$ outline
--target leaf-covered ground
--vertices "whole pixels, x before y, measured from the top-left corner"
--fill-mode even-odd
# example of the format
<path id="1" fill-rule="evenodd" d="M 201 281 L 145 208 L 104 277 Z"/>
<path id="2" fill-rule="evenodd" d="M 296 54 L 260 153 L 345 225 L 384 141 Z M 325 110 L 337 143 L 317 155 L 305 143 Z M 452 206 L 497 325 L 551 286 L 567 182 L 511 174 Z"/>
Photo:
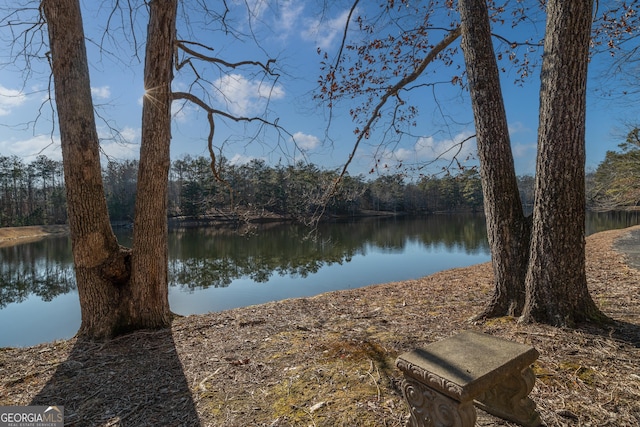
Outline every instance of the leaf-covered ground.
<path id="1" fill-rule="evenodd" d="M 409 413 L 399 390 L 401 374 L 394 364 L 397 355 L 464 330 L 477 330 L 534 346 L 541 354 L 533 369 L 538 377 L 531 396 L 547 426 L 640 426 L 640 271 L 630 267 L 624 255 L 614 249 L 614 241 L 621 236 L 627 252 L 637 238 L 639 228 L 598 233 L 587 238 L 587 274 L 592 295 L 604 312 L 617 321 L 605 327 L 586 326 L 570 329 L 518 324 L 513 318 L 500 318 L 476 325 L 467 320 L 480 311 L 491 294 L 491 267 L 487 264 L 446 271 L 422 279 L 327 293 L 316 297 L 293 299 L 216 313 L 178 318 L 170 331 L 143 331 L 104 343 L 85 343 L 74 339 L 27 348 L 0 348 L 0 405 L 64 405 L 66 424 L 77 426 L 403 426 Z M 478 411 L 478 425 L 513 425 Z"/>

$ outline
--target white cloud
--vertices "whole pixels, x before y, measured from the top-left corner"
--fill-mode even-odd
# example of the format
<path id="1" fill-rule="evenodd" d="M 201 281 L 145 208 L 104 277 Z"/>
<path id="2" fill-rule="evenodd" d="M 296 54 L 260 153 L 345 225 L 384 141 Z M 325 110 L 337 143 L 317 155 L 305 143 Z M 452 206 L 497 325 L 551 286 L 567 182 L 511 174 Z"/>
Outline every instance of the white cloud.
<path id="1" fill-rule="evenodd" d="M 521 122 L 517 121 L 518 122 L 509 123 L 508 128 L 510 136 L 511 135 L 512 135 L 520 133 L 526 133 L 530 132 L 530 129 Z"/>
<path id="2" fill-rule="evenodd" d="M 7 88 L 1 85 L 0 86 L 0 116 L 4 116 L 9 115 L 12 111 L 12 109 L 21 105 L 26 101 L 26 97 L 21 91 Z"/>
<path id="3" fill-rule="evenodd" d="M 342 34 L 350 12 L 346 10 L 335 18 L 326 20 L 314 19 L 307 20 L 306 24 L 306 28 L 301 34 L 303 39 L 316 42 L 319 47 L 323 49 L 328 49 L 332 44 L 335 38 L 340 34 Z"/>
<path id="4" fill-rule="evenodd" d="M 401 161 L 405 161 L 409 160 L 413 157 L 415 153 L 411 150 L 410 150 L 403 148 L 399 148 L 401 149 L 397 149 L 394 153 L 394 157 L 398 160 Z"/>
<path id="5" fill-rule="evenodd" d="M 536 144 L 523 144 L 517 143 L 512 145 L 512 147 L 516 172 L 519 175 L 534 175 L 536 170 L 537 147 Z"/>
<path id="6" fill-rule="evenodd" d="M 109 86 L 104 86 L 100 87 L 91 87 L 91 92 L 93 97 L 97 99 L 108 99 L 111 95 Z"/>
<path id="7" fill-rule="evenodd" d="M 282 86 L 278 85 L 272 85 L 267 83 L 261 82 L 254 82 L 253 86 L 257 91 L 258 95 L 262 98 L 269 99 L 281 99 L 285 97 L 285 92 Z"/>
<path id="8" fill-rule="evenodd" d="M 535 131 L 520 122 L 509 123 L 509 132 L 511 139 L 511 146 L 516 168 L 517 174 L 534 174 L 536 168 L 537 146 L 537 136 Z"/>
<path id="9" fill-rule="evenodd" d="M 513 156 L 516 158 L 532 157 L 535 161 L 537 145 L 536 143 L 528 144 L 517 142 L 512 144 L 512 148 Z"/>
<path id="10" fill-rule="evenodd" d="M 104 141 L 100 143 L 100 147 L 103 154 L 110 158 L 118 160 L 127 159 L 134 159 L 139 157 L 139 152 L 140 148 L 139 144 L 135 143 L 126 143 L 110 140 L 108 141 Z"/>
<path id="11" fill-rule="evenodd" d="M 451 162 L 455 157 L 459 162 L 464 163 L 468 160 L 477 163 L 477 146 L 473 131 L 463 131 L 448 139 L 437 139 L 432 136 L 419 137 L 413 147 L 405 148 L 398 148 L 393 151 L 383 150 L 377 151 L 375 157 L 381 161 L 389 164 L 389 165 L 402 162 L 410 162 L 423 163 L 441 160 L 445 162 Z M 526 173 L 530 174 L 535 171 L 536 151 L 536 143 L 512 142 L 512 151 L 518 173 Z M 510 134 L 525 134 L 530 133 L 530 129 L 515 122 L 510 128 Z"/>
<path id="12" fill-rule="evenodd" d="M 273 86 L 268 83 L 260 81 L 255 82 L 248 80 L 243 76 L 239 74 L 228 74 L 216 80 L 213 84 L 218 100 L 225 103 L 227 108 L 230 113 L 235 115 L 244 116 L 257 112 L 268 98 L 272 100 L 282 98 L 286 95 L 284 89 L 280 85 Z"/>
<path id="13" fill-rule="evenodd" d="M 269 5 L 267 0 L 234 0 L 234 2 L 237 6 L 244 7 L 249 11 L 252 17 L 259 19 L 263 14 Z"/>
<path id="14" fill-rule="evenodd" d="M 118 131 L 118 135 L 114 136 L 114 131 L 105 127 L 98 128 L 99 135 L 98 136 L 102 145 L 103 141 L 116 140 L 120 143 L 131 144 L 139 144 L 140 140 L 141 132 L 141 128 L 134 128 L 126 126 Z"/>
<path id="15" fill-rule="evenodd" d="M 44 155 L 53 160 L 62 160 L 60 144 L 60 139 L 58 135 L 52 137 L 47 134 L 42 134 L 26 139 L 10 139 L 0 141 L 0 154 L 7 156 L 15 155 L 29 161 L 34 159 L 39 155 Z M 139 129 L 125 127 L 120 132 L 121 139 L 117 141 L 113 139 L 111 134 L 100 135 L 101 139 L 101 150 L 109 156 L 120 159 L 126 159 L 137 158 L 139 155 L 139 143 L 140 133 Z"/>
<path id="16" fill-rule="evenodd" d="M 469 139 L 474 133 L 468 131 L 464 131 L 454 136 L 452 139 L 446 139 L 438 141 L 432 136 L 419 138 L 414 147 L 418 158 L 425 160 L 434 160 L 436 159 L 451 160 L 455 157 L 460 160 L 464 160 L 470 155 L 475 155 L 476 149 L 475 138 Z"/>
<path id="17" fill-rule="evenodd" d="M 7 156 L 15 155 L 29 161 L 40 155 L 44 155 L 55 160 L 60 160 L 61 158 L 60 142 L 57 136 L 52 139 L 51 136 L 42 134 L 23 140 L 13 140 L 0 141 L 0 154 Z"/>
<path id="18" fill-rule="evenodd" d="M 420 137 L 412 147 L 400 147 L 393 150 L 382 148 L 377 148 L 373 157 L 379 162 L 377 166 L 385 168 L 404 163 L 417 163 L 415 164 L 434 162 L 441 160 L 448 163 L 456 157 L 460 163 L 464 163 L 467 158 L 476 154 L 476 149 L 475 138 L 468 139 L 474 134 L 471 132 L 465 131 L 455 135 L 452 139 L 437 140 L 432 136 L 424 137 Z"/>
<path id="19" fill-rule="evenodd" d="M 274 26 L 282 33 L 286 34 L 291 31 L 291 30 L 299 20 L 300 15 L 301 15 L 304 9 L 304 5 L 297 0 L 288 0 L 281 3 L 280 8 L 280 15 L 277 19 Z"/>
<path id="20" fill-rule="evenodd" d="M 514 158 L 531 158 L 535 161 L 537 146 L 537 135 L 529 128 L 521 122 L 509 123 L 509 132 L 511 139 L 512 151 Z M 519 140 L 530 141 L 534 142 L 525 142 L 519 141 L 514 138 L 514 134 Z"/>
<path id="21" fill-rule="evenodd" d="M 133 143 L 137 140 L 139 140 L 140 136 L 141 133 L 139 129 L 135 129 L 130 127 L 124 127 L 120 132 L 121 135 L 123 139 L 129 143 Z"/>
<path id="22" fill-rule="evenodd" d="M 316 136 L 305 134 L 301 132 L 296 132 L 293 136 L 293 140 L 298 148 L 304 151 L 306 151 L 314 149 L 320 145 L 320 140 Z"/>
<path id="23" fill-rule="evenodd" d="M 105 129 L 99 129 L 100 148 L 102 153 L 108 157 L 118 160 L 121 159 L 133 159 L 139 157 L 140 141 L 141 131 L 139 128 L 125 127 L 119 130 L 119 134 L 115 138 L 111 130 Z"/>
<path id="24" fill-rule="evenodd" d="M 229 164 L 238 166 L 242 165 L 247 164 L 253 160 L 259 159 L 258 157 L 252 156 L 248 156 L 240 154 L 236 154 L 229 160 Z"/>
<path id="25" fill-rule="evenodd" d="M 196 109 L 192 104 L 184 103 L 173 102 L 171 105 L 171 114 L 172 118 L 178 122 L 183 123 L 188 122 L 192 112 Z"/>

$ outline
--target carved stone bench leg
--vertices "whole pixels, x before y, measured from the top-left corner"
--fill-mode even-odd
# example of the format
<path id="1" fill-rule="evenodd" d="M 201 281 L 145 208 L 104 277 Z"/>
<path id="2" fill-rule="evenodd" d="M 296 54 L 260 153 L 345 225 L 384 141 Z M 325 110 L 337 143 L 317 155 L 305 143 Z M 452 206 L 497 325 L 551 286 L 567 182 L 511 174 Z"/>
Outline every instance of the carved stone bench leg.
<path id="1" fill-rule="evenodd" d="M 465 331 L 446 339 L 400 355 L 396 361 L 396 366 L 403 372 L 404 378 L 402 385 L 404 395 L 409 405 L 411 414 L 409 424 L 414 427 L 470 427 L 475 424 L 476 416 L 474 404 L 489 413 L 527 427 L 539 426 L 542 422 L 533 402 L 528 396 L 535 383 L 535 376 L 530 367 L 540 354 L 533 347 L 472 331 Z"/>
<path id="2" fill-rule="evenodd" d="M 404 396 L 410 408 L 410 418 L 408 425 L 412 427 L 474 427 L 476 419 L 476 412 L 472 401 L 460 402 L 426 386 L 419 382 L 409 378 L 405 378 L 401 385 Z"/>
<path id="3" fill-rule="evenodd" d="M 522 370 L 521 375 L 513 373 L 509 374 L 504 380 L 499 382 L 494 388 L 485 392 L 476 399 L 476 406 L 485 411 L 501 418 L 515 422 L 526 427 L 533 427 L 541 425 L 541 420 L 535 404 L 528 396 L 532 389 L 535 383 L 535 375 L 529 366 Z"/>

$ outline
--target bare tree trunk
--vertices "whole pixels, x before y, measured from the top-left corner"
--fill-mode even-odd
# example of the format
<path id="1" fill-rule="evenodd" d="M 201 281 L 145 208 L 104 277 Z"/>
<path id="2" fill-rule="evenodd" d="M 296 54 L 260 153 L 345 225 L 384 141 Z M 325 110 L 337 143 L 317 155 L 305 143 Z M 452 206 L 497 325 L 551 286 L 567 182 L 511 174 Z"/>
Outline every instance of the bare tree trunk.
<path id="1" fill-rule="evenodd" d="M 149 3 L 150 10 L 144 72 L 145 82 L 145 94 L 143 102 L 142 127 L 142 135 L 134 225 L 131 288 L 133 297 L 130 316 L 132 328 L 147 327 L 165 327 L 170 325 L 171 319 L 168 298 L 168 233 L 167 214 L 168 192 L 168 176 L 170 165 L 171 119 L 171 84 L 173 76 L 173 61 L 177 7 L 177 0 L 154 0 Z"/>
<path id="2" fill-rule="evenodd" d="M 524 283 L 527 268 L 530 227 L 524 216 L 518 188 L 511 148 L 507 121 L 500 84 L 499 73 L 493 48 L 487 6 L 485 0 L 460 0 L 458 4 L 461 17 L 462 37 L 461 45 L 463 50 L 475 122 L 477 146 L 484 199 L 484 207 L 494 275 L 494 294 L 490 303 L 479 317 L 511 316 L 520 315 L 525 300 Z"/>
<path id="3" fill-rule="evenodd" d="M 124 315 L 123 286 L 129 279 L 129 253 L 119 247 L 110 225 L 101 174 L 98 139 L 91 96 L 89 75 L 81 13 L 78 0 L 43 0 L 42 7 L 47 20 L 51 53 L 51 60 L 60 132 L 68 209 L 68 215 L 82 319 L 79 335 L 99 339 L 111 336 L 120 326 Z"/>
<path id="4" fill-rule="evenodd" d="M 172 318 L 168 301 L 167 197 L 169 164 L 171 87 L 177 5 L 177 0 L 151 1 L 145 69 L 145 94 L 142 123 L 143 130 L 134 225 L 134 251 L 119 246 L 110 226 L 101 173 L 98 139 L 92 102 L 82 19 L 78 0 L 43 0 L 43 8 L 48 24 L 54 80 L 63 154 L 70 228 L 83 323 L 78 334 L 91 339 L 104 339 L 136 329 L 168 327 Z"/>
<path id="5" fill-rule="evenodd" d="M 537 169 L 530 261 L 526 279 L 526 303 L 521 320 L 542 322 L 560 326 L 570 326 L 579 321 L 604 318 L 588 293 L 585 266 L 585 131 L 587 66 L 593 4 L 593 0 L 550 0 L 547 4 L 547 20 L 541 81 Z"/>

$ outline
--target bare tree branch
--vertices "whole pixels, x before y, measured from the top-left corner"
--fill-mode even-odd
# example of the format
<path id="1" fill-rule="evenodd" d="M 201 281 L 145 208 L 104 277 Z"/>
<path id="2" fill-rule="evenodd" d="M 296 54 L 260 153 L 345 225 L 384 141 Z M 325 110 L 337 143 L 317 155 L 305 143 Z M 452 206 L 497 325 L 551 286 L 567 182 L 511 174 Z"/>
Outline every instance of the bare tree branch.
<path id="1" fill-rule="evenodd" d="M 176 100 L 183 99 L 195 104 L 201 108 L 206 112 L 215 115 L 219 115 L 236 122 L 258 122 L 262 124 L 271 126 L 286 134 L 287 135 L 292 137 L 292 135 L 283 127 L 278 124 L 278 120 L 270 121 L 261 117 L 252 117 L 236 116 L 225 111 L 216 109 L 207 104 L 207 103 L 192 93 L 182 92 L 173 92 L 173 99 Z"/>
<path id="2" fill-rule="evenodd" d="M 200 43 L 182 40 L 177 40 L 177 47 L 195 58 L 208 62 L 222 65 L 228 68 L 237 68 L 244 65 L 257 66 L 263 69 L 268 74 L 277 76 L 269 66 L 277 61 L 274 59 L 270 59 L 265 63 L 258 61 L 242 61 L 234 63 L 231 63 L 219 58 L 205 55 L 187 47 L 187 44 L 195 45 L 208 50 L 213 51 L 213 48 L 204 45 Z M 176 64 L 176 69 L 181 69 L 185 64 L 190 62 L 191 58 L 190 58 Z"/>
<path id="3" fill-rule="evenodd" d="M 322 200 L 313 216 L 315 220 L 319 219 L 324 213 L 328 201 L 335 193 L 338 186 L 346 174 L 347 170 L 353 159 L 362 140 L 369 137 L 373 125 L 380 116 L 381 111 L 391 97 L 397 97 L 401 103 L 398 93 L 420 77 L 426 68 L 442 51 L 453 43 L 461 35 L 461 28 L 458 26 L 449 32 L 442 41 L 435 45 L 412 72 L 404 77 L 394 85 L 388 88 L 382 96 L 371 112 L 367 121 L 362 130 L 357 130 L 357 137 L 352 150 L 340 173 L 323 197 Z M 459 152 L 461 150 L 462 142 L 459 147 Z"/>
<path id="4" fill-rule="evenodd" d="M 290 137 L 295 142 L 293 135 L 284 128 L 278 124 L 278 120 L 270 121 L 261 117 L 246 117 L 236 116 L 225 111 L 216 109 L 212 107 L 196 95 L 188 92 L 173 92 L 172 96 L 174 101 L 181 99 L 195 104 L 207 113 L 207 118 L 209 126 L 209 133 L 207 139 L 207 145 L 211 160 L 211 169 L 215 178 L 226 186 L 232 192 L 231 186 L 222 178 L 220 169 L 217 165 L 217 157 L 214 151 L 213 142 L 215 131 L 215 123 L 214 116 L 217 115 L 231 120 L 237 122 L 255 122 L 275 128 L 279 133 L 283 133 Z"/>
<path id="5" fill-rule="evenodd" d="M 122 41 L 115 40 L 114 35 L 110 30 L 112 26 L 112 22 L 116 19 L 116 14 L 120 15 L 119 19 L 122 23 L 122 31 L 117 32 L 115 33 L 127 37 L 129 34 L 131 38 L 131 44 L 133 48 L 133 54 L 138 61 L 142 61 L 139 55 L 138 42 L 135 28 L 134 11 L 136 7 L 132 4 L 131 0 L 126 0 L 127 6 L 123 6 L 120 4 L 122 0 L 115 0 L 112 8 L 108 15 L 106 22 L 106 31 L 104 31 L 99 44 L 101 51 L 105 50 L 104 45 L 107 38 L 110 38 L 115 45 L 119 45 Z M 128 17 L 122 12 L 128 10 L 129 12 Z M 125 26 L 129 26 L 127 30 L 125 30 Z"/>
<path id="6" fill-rule="evenodd" d="M 398 96 L 398 92 L 417 79 L 424 71 L 428 65 L 436 58 L 438 54 L 456 40 L 461 35 L 461 29 L 458 27 L 453 30 L 439 43 L 434 47 L 413 72 L 402 78 L 399 82 L 392 86 L 382 95 L 380 100 L 371 113 L 367 122 L 362 130 L 358 132 L 358 135 L 352 151 L 349 156 L 347 161 L 343 167 L 341 172 L 329 194 L 330 196 L 335 190 L 335 189 L 346 172 L 348 167 L 352 161 L 359 146 L 362 140 L 369 137 L 373 123 L 379 118 L 381 110 L 392 96 Z"/>
<path id="7" fill-rule="evenodd" d="M 528 46 L 533 47 L 540 48 L 544 47 L 542 42 L 534 43 L 526 41 L 522 42 L 513 41 L 508 39 L 507 38 L 496 33 L 492 33 L 492 36 L 498 39 L 507 44 L 511 47 L 513 48 L 519 46 Z"/>

